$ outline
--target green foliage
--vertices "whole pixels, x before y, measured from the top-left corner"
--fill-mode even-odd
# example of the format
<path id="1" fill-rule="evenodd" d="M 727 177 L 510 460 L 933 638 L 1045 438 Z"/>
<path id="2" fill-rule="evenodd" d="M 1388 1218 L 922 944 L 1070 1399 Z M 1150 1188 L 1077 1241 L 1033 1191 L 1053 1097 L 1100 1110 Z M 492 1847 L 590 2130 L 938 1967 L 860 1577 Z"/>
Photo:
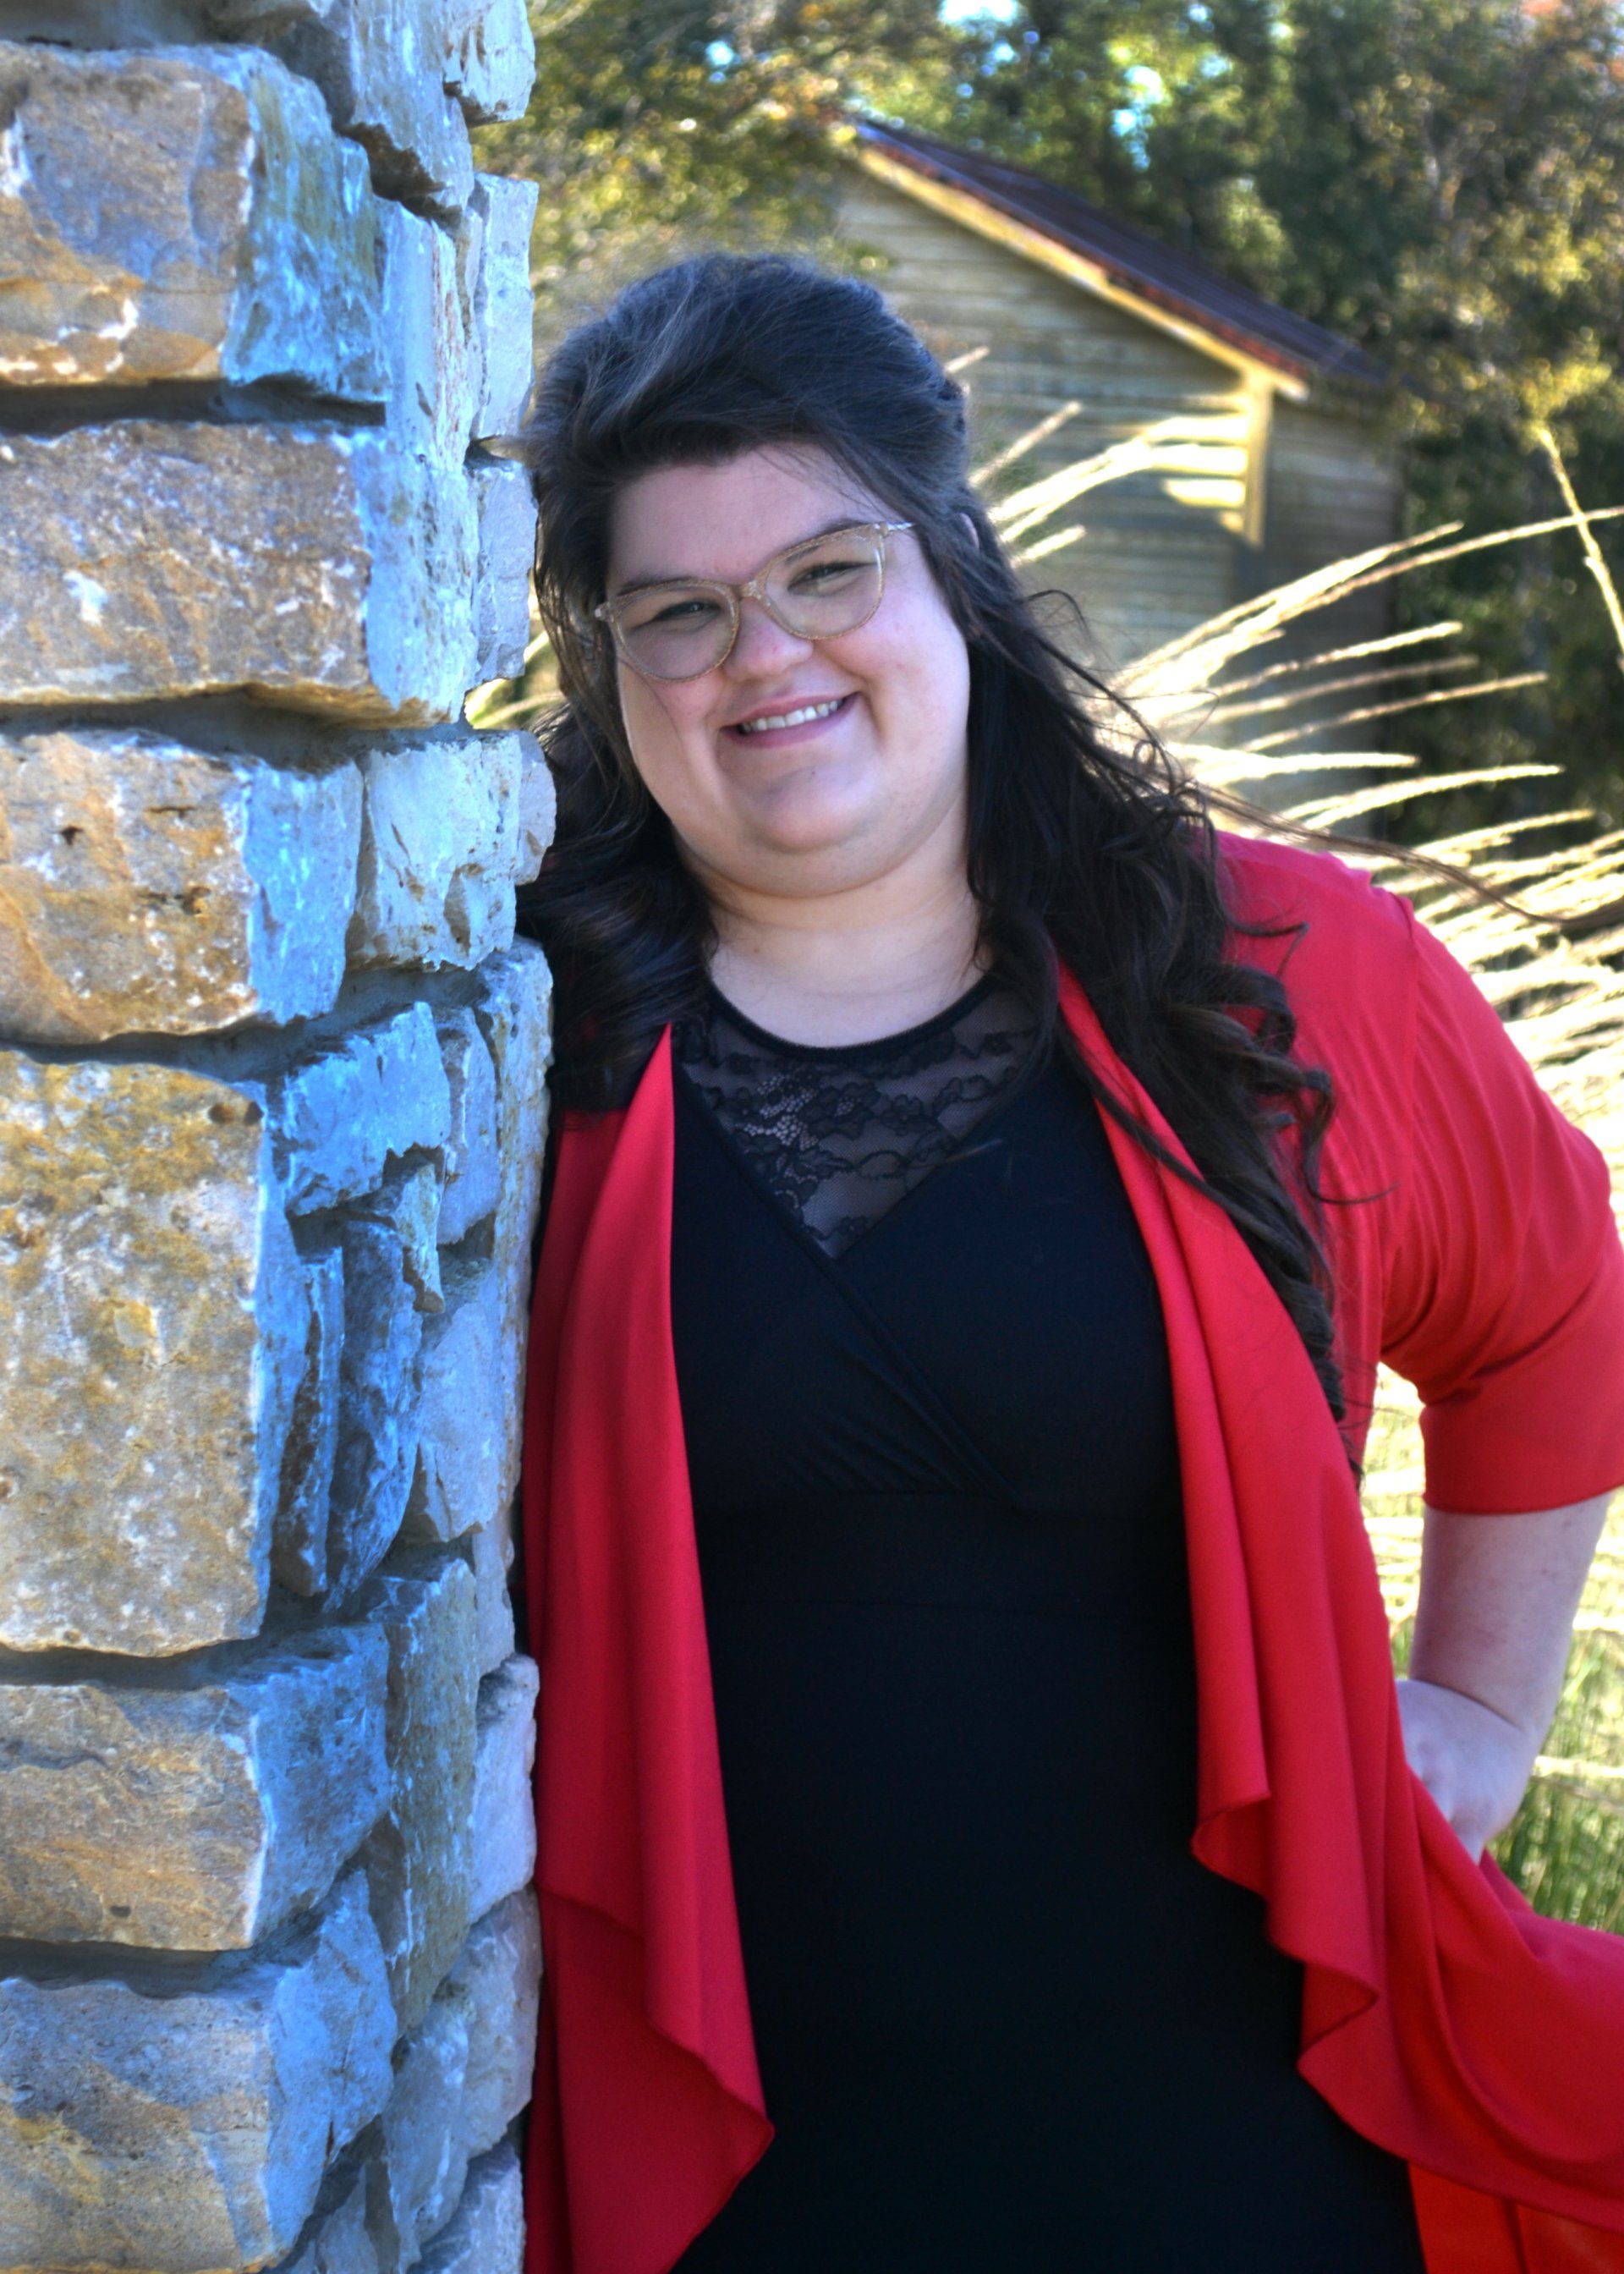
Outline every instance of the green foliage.
<path id="1" fill-rule="evenodd" d="M 1030 0 L 1011 25 L 988 30 L 948 132 L 1063 182 L 1381 356 L 1397 380 L 1389 427 L 1409 456 L 1410 530 L 1459 517 L 1471 530 L 1514 524 L 1561 510 L 1533 430 L 1553 425 L 1584 504 L 1624 502 L 1624 17 L 1606 0 L 1162 0 L 1127 9 L 1111 0 Z M 1487 675 L 1545 670 L 1547 684 L 1482 710 L 1437 710 L 1408 738 L 1432 765 L 1507 763 L 1560 750 L 1586 791 L 1624 812 L 1624 691 L 1605 616 L 1583 587 L 1577 539 L 1567 535 L 1418 576 L 1402 594 L 1408 621 L 1460 617 Z M 1493 809 L 1527 810 L 1522 790 Z"/>

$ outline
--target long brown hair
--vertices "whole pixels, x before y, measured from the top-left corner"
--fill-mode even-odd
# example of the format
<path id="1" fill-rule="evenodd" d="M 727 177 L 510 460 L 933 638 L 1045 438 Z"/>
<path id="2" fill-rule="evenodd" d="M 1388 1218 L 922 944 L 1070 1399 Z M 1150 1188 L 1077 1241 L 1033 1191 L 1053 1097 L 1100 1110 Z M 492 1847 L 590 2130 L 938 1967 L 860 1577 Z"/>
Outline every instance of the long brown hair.
<path id="1" fill-rule="evenodd" d="M 555 1082 L 560 1102 L 592 1108 L 623 1100 L 666 1022 L 694 1008 L 715 936 L 708 903 L 635 771 L 620 722 L 612 655 L 590 612 L 605 593 L 610 508 L 618 488 L 640 473 L 675 463 L 722 463 L 750 448 L 786 445 L 821 451 L 896 519 L 909 521 L 969 651 L 969 870 L 983 951 L 1037 1014 L 1036 1054 L 1058 1046 L 1101 1103 L 1161 1160 L 1187 1175 L 1082 1064 L 1057 1012 L 1057 954 L 1081 981 L 1114 1046 L 1155 1101 L 1286 1306 L 1339 1420 L 1344 1400 L 1333 1352 L 1332 1291 L 1317 1222 L 1319 1154 L 1334 1105 L 1328 1075 L 1291 1056 L 1297 1022 L 1280 979 L 1229 953 L 1237 934 L 1277 938 L 1282 930 L 1240 923 L 1224 903 L 1210 800 L 1140 722 L 1118 748 L 1095 730 L 1086 703 L 1110 690 L 1046 632 L 970 482 L 963 391 L 872 287 L 781 256 L 708 256 L 669 266 L 631 287 L 566 339 L 541 375 L 523 437 L 539 506 L 538 603 L 558 659 L 562 701 L 543 735 L 560 794 L 554 851 L 522 900 L 521 923 L 548 949 L 558 992 Z M 1274 1140 L 1295 1130 L 1298 1193 L 1294 1194 Z"/>

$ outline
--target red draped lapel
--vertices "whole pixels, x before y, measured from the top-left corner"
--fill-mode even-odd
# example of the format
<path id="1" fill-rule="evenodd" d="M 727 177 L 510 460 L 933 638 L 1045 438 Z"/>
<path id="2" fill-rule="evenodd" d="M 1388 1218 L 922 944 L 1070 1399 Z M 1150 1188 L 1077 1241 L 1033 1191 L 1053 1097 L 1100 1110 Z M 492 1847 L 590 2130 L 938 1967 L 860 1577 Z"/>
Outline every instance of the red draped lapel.
<path id="1" fill-rule="evenodd" d="M 1107 1116 L 1106 1128 L 1154 1270 L 1167 1326 L 1186 1512 L 1199 1712 L 1199 1860 L 1264 1897 L 1269 1936 L 1305 1966 L 1303 2073 L 1351 2125 L 1412 2163 L 1431 2274 L 1624 2274 L 1624 1943 L 1537 1918 L 1491 1864 L 1475 1868 L 1404 1763 L 1380 1597 L 1342 1443 L 1303 1346 L 1255 1261 L 1220 1209 L 1162 1169 Z M 669 1258 L 674 1126 L 668 1035 L 624 1113 L 565 1121 L 536 1291 L 523 1502 L 529 1615 L 542 1675 L 537 1799 L 546 1992 L 529 2167 L 527 2274 L 665 2274 L 768 2144 L 733 1907 L 704 1627 L 670 1324 Z M 1069 974 L 1062 1007 L 1089 1061 L 1177 1155 L 1183 1148 L 1113 1050 Z"/>

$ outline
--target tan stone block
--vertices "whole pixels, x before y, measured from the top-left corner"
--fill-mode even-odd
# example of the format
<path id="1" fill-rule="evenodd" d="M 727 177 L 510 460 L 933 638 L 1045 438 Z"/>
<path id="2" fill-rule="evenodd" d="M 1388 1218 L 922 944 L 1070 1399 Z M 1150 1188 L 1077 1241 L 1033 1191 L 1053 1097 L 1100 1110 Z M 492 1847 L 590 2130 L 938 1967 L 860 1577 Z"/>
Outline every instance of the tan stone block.
<path id="1" fill-rule="evenodd" d="M 536 45 L 524 0 L 451 0 L 447 12 L 453 40 L 445 82 L 460 101 L 470 123 L 489 123 L 523 117 L 536 73 Z"/>
<path id="2" fill-rule="evenodd" d="M 316 2203 L 325 2165 L 386 2103 L 395 2022 L 360 1874 L 350 1875 L 310 1931 L 260 1956 L 147 1974 L 0 1978 L 0 2230 L 11 2267 L 72 2274 L 181 2268 L 229 2274 L 264 2266 L 292 2248 Z"/>
<path id="3" fill-rule="evenodd" d="M 220 1674 L 201 1673 L 187 1683 L 0 1680 L 0 1935 L 53 1941 L 92 1940 L 193 1951 L 244 1948 L 321 1897 L 382 1809 L 387 1794 L 384 1728 L 387 1644 L 375 1628 L 330 1629 L 295 1641 L 261 1646 Z"/>
<path id="4" fill-rule="evenodd" d="M 9 533 L 0 554 L 0 697 L 14 704 L 136 701 L 245 690 L 292 707 L 377 724 L 455 718 L 475 674 L 470 608 L 477 559 L 474 500 L 461 471 L 428 467 L 396 450 L 386 433 L 320 426 L 118 422 L 42 437 L 0 436 L 0 523 Z"/>
<path id="5" fill-rule="evenodd" d="M 364 1021 L 346 1034 L 311 1043 L 259 1081 L 277 1171 L 290 1210 L 302 1214 L 356 1201 L 379 1186 L 389 1157 L 445 1146 L 450 1131 L 450 1101 L 432 1011 L 426 1003 L 416 1002 Z"/>
<path id="6" fill-rule="evenodd" d="M 19 1039 L 65 1043 L 139 1031 L 188 1033 L 253 1019 L 280 1022 L 327 1011 L 342 983 L 360 832 L 360 778 L 351 764 L 309 774 L 203 752 L 150 731 L 79 728 L 0 735 L 0 1027 Z"/>
<path id="7" fill-rule="evenodd" d="M 416 1467 L 402 1537 L 426 1545 L 456 1540 L 485 1524 L 506 1504 L 503 1490 L 521 1421 L 507 1392 L 510 1370 L 503 1344 L 504 1327 L 499 1278 L 488 1262 L 455 1278 L 446 1310 L 427 1324 L 422 1348 Z"/>
<path id="8" fill-rule="evenodd" d="M 138 1064 L 51 1063 L 0 1051 L 0 1314 L 8 1321 L 0 1362 L 4 1426 L 0 1450 L 0 1647 L 74 1646 L 162 1654 L 257 1631 L 264 1608 L 282 1450 L 304 1358 L 306 1306 L 301 1275 L 273 1175 L 261 1110 L 237 1088 L 176 1068 Z"/>
<path id="9" fill-rule="evenodd" d="M 333 133 L 320 93 L 263 53 L 192 47 L 183 53 L 92 53 L 0 43 L 0 117 L 6 118 L 0 197 L 0 381 L 51 385 L 185 380 L 283 380 L 350 401 L 380 402 L 387 387 L 380 332 L 375 213 L 364 154 Z"/>
<path id="10" fill-rule="evenodd" d="M 464 1939 L 470 1920 L 470 1835 L 476 1735 L 475 1587 L 466 1563 L 449 1555 L 437 1560 L 421 1559 L 373 1580 L 361 1608 L 382 1625 L 390 1645 L 387 1742 L 391 1779 L 391 1802 L 362 1852 L 402 2030 L 419 2024 Z"/>
<path id="11" fill-rule="evenodd" d="M 515 883 L 521 884 L 532 880 L 538 874 L 554 832 L 556 819 L 556 788 L 540 742 L 535 735 L 523 732 L 520 803 L 520 861 Z"/>
<path id="12" fill-rule="evenodd" d="M 452 730 L 428 736 L 399 735 L 357 751 L 365 795 L 357 901 L 348 936 L 351 965 L 474 966 L 508 945 L 513 934 L 513 879 L 519 858 L 520 757 L 516 736 Z"/>
<path id="13" fill-rule="evenodd" d="M 499 1666 L 516 1648 L 516 1624 L 509 1580 L 515 1553 L 514 1518 L 505 1505 L 467 1537 L 466 1546 L 475 1578 L 477 1595 L 477 1665 L 481 1678 Z"/>
<path id="14" fill-rule="evenodd" d="M 417 1423 L 418 1364 L 423 1320 L 406 1269 L 401 1230 L 375 1217 L 359 1216 L 342 1222 L 345 1299 L 344 1338 L 340 1358 L 337 1435 L 329 1509 L 327 1586 L 333 1601 L 349 1601 L 386 1555 L 400 1530 L 415 1470 Z"/>
<path id="15" fill-rule="evenodd" d="M 470 465 L 478 518 L 478 565 L 473 606 L 477 682 L 517 676 L 523 672 L 529 634 L 529 599 L 536 546 L 537 507 L 528 469 L 508 461 Z"/>
<path id="16" fill-rule="evenodd" d="M 274 2270 L 274 2274 L 380 2274 L 378 2256 L 366 2226 L 367 2172 L 363 2169 L 353 2173 L 346 2162 L 330 2208 L 324 2200 L 319 2206 L 293 2254 Z M 328 2195 L 331 2181 L 322 2188 L 324 2199 Z"/>

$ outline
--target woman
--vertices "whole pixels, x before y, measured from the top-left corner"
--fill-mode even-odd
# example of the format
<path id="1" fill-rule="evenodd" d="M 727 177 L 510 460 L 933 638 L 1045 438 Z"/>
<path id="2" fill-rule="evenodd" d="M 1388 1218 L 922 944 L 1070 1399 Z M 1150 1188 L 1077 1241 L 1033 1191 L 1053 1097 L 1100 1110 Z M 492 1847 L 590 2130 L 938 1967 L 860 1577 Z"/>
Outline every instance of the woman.
<path id="1" fill-rule="evenodd" d="M 1624 2265 L 1624 1946 L 1534 1918 L 1480 1852 L 1515 1810 L 1553 1706 L 1578 1590 L 1624 1453 L 1624 1279 L 1600 1156 L 1549 1107 L 1475 987 L 1408 912 L 1333 858 L 1217 833 L 1199 794 L 1147 742 L 1130 759 L 1103 746 L 967 485 L 960 392 L 870 289 L 778 260 L 703 260 L 645 279 L 559 350 L 533 412 L 540 600 L 560 657 L 559 838 L 529 910 L 559 984 L 553 1155 L 532 1341 L 525 1558 L 543 1687 L 538 1787 L 546 2008 L 530 2169 L 530 2268 L 550 2274 L 801 2274 L 813 2269 L 1339 2274 Z M 1422 1385 L 1432 1505 L 1412 1678 L 1395 1690 L 1354 1478 L 1380 1354 Z"/>

